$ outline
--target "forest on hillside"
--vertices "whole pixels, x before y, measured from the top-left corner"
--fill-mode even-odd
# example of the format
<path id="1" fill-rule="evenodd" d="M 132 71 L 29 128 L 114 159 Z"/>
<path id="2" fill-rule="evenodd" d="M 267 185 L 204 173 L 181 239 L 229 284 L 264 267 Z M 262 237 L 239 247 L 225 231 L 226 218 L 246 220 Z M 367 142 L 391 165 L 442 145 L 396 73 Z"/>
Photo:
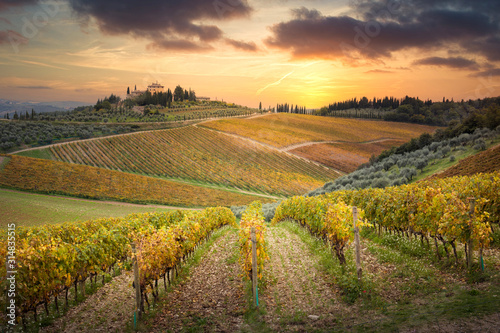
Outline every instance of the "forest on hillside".
<path id="1" fill-rule="evenodd" d="M 387 96 L 381 99 L 374 98 L 370 100 L 366 97 L 352 99 L 340 102 L 336 102 L 315 111 L 313 114 L 321 116 L 378 119 L 389 121 L 405 122 L 441 126 L 447 126 L 453 122 L 459 122 L 466 118 L 472 114 L 487 114 L 495 117 L 499 114 L 500 102 L 500 97 L 487 98 L 481 99 L 456 102 L 445 98 L 441 101 L 437 102 L 430 100 L 423 101 L 416 97 L 411 97 L 407 96 L 401 99 Z"/>

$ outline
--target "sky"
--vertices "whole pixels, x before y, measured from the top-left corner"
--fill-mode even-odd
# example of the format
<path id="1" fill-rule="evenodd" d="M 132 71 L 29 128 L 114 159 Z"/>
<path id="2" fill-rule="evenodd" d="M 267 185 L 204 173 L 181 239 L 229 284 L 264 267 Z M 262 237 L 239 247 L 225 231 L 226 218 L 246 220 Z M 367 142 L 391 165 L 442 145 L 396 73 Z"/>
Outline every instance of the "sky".
<path id="1" fill-rule="evenodd" d="M 456 100 L 481 98 L 500 95 L 500 0 L 469 1 L 465 0 L 247 0 L 0 0 L 0 98 L 25 101 L 79 101 L 91 103 L 112 93 L 125 97 L 127 88 L 145 89 L 148 84 L 158 81 L 172 90 L 178 85 L 195 90 L 197 95 L 253 107 L 262 103 L 263 107 L 284 103 L 316 108 L 355 97 L 414 96 L 423 99 L 440 100 L 444 97 Z"/>

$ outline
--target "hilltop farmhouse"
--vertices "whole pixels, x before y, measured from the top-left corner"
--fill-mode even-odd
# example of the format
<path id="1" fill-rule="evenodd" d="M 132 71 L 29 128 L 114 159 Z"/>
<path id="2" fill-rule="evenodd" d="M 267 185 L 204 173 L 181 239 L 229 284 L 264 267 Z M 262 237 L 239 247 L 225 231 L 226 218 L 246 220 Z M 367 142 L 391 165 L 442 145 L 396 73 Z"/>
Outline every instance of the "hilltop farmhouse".
<path id="1" fill-rule="evenodd" d="M 149 84 L 146 90 L 137 90 L 136 88 L 127 95 L 127 97 L 134 98 L 139 96 L 143 94 L 147 91 L 148 91 L 152 94 L 157 93 L 164 92 L 164 86 L 157 81 L 154 83 Z"/>

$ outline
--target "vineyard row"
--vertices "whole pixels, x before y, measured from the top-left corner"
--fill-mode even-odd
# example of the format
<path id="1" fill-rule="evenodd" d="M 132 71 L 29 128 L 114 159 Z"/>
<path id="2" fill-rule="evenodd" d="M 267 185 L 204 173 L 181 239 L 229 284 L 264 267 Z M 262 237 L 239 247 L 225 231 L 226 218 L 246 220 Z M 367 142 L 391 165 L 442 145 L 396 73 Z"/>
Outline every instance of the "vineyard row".
<path id="1" fill-rule="evenodd" d="M 57 307 L 57 298 L 61 293 L 65 293 L 67 302 L 68 290 L 74 285 L 76 297 L 78 285 L 100 274 L 104 274 L 116 265 L 120 265 L 131 257 L 131 243 L 136 244 L 142 299 L 147 301 L 147 294 L 151 292 L 156 299 L 158 280 L 165 277 L 168 272 L 176 267 L 185 257 L 191 253 L 199 242 L 207 238 L 212 231 L 224 225 L 236 225 L 236 220 L 230 209 L 218 207 L 196 212 L 175 211 L 166 213 L 133 214 L 123 218 L 100 219 L 91 221 L 27 228 L 19 228 L 16 232 L 17 243 L 15 251 L 16 265 L 15 269 L 16 273 L 16 308 L 23 317 L 30 311 L 36 312 L 37 306 L 44 304 L 46 309 L 50 301 L 55 301 Z M 6 276 L 7 237 L 1 237 L 0 242 L 0 276 Z"/>
<path id="2" fill-rule="evenodd" d="M 259 191 L 270 194 L 283 195 L 297 195 L 308 191 L 338 176 L 333 170 L 307 162 L 299 158 L 269 148 L 198 127 L 186 127 L 184 128 L 142 133 L 85 142 L 79 142 L 51 147 L 50 152 L 59 161 L 82 164 L 114 170 L 177 179 L 234 187 L 250 191 Z"/>
<path id="3" fill-rule="evenodd" d="M 277 208 L 273 223 L 289 218 L 296 220 L 307 227 L 312 233 L 330 241 L 341 262 L 345 262 L 342 251 L 345 245 L 352 236 L 352 217 L 347 205 L 360 207 L 364 210 L 361 214 L 366 219 L 360 226 L 369 222 L 376 226 L 407 235 L 421 236 L 421 240 L 433 238 L 436 248 L 436 252 L 439 258 L 438 241 L 442 243 L 445 250 L 448 254 L 447 245 L 452 247 L 455 258 L 458 264 L 457 244 L 461 244 L 471 252 L 473 247 L 481 250 L 490 244 L 493 225 L 500 222 L 500 171 L 490 174 L 480 174 L 468 177 L 457 177 L 428 181 L 382 189 L 372 189 L 340 191 L 314 197 L 295 197 L 285 200 Z M 472 253 L 466 251 L 466 256 L 471 257 Z"/>
<path id="4" fill-rule="evenodd" d="M 0 185 L 18 189 L 52 194 L 54 193 L 101 200 L 113 200 L 140 203 L 151 203 L 184 207 L 215 206 L 225 206 L 247 204 L 255 200 L 255 196 L 197 186 L 145 176 L 82 165 L 13 155 L 8 163 L 0 173 Z M 63 149 L 70 147 L 65 145 Z"/>

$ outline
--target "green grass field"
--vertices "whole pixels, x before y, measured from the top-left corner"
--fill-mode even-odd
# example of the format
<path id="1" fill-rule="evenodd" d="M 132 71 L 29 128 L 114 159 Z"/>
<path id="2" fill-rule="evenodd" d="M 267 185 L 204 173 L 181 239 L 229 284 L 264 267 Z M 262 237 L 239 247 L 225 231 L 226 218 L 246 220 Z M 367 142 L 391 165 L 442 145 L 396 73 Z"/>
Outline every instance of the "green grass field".
<path id="1" fill-rule="evenodd" d="M 46 159 L 52 160 L 52 155 L 51 155 L 49 150 L 47 149 L 37 149 L 33 150 L 29 150 L 18 153 L 16 154 L 22 156 L 37 158 Z"/>
<path id="2" fill-rule="evenodd" d="M 7 224 L 15 223 L 17 227 L 22 226 L 32 226 L 41 225 L 49 223 L 60 223 L 104 217 L 118 217 L 125 216 L 132 213 L 159 212 L 164 212 L 170 210 L 165 208 L 148 207 L 139 205 L 129 205 L 121 203 L 110 203 L 62 197 L 11 191 L 4 189 L 0 189 L 0 214 L 2 217 L 0 220 L 0 227 L 5 228 Z"/>

